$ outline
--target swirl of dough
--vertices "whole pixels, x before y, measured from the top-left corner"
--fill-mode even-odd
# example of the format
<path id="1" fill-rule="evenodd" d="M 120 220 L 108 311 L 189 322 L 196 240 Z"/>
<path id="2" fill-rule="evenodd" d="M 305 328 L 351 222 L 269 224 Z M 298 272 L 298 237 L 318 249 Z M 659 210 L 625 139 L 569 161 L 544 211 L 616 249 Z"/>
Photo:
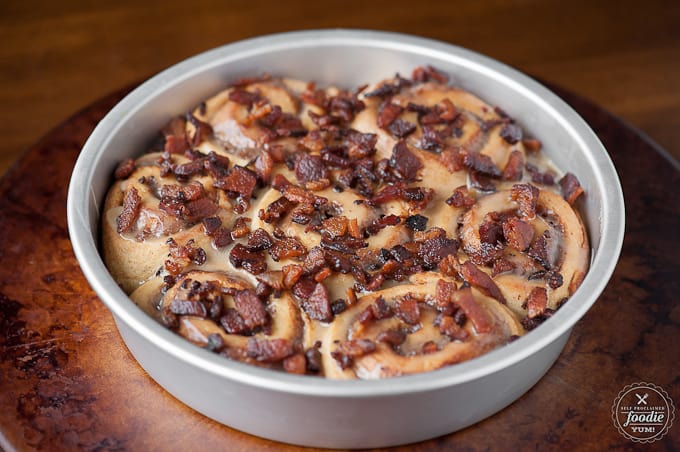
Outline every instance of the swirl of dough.
<path id="1" fill-rule="evenodd" d="M 474 289 L 466 288 L 457 288 L 454 282 L 440 280 L 436 283 L 399 285 L 364 295 L 356 305 L 339 315 L 329 327 L 321 348 L 324 374 L 327 378 L 342 379 L 376 379 L 430 371 L 473 358 L 509 342 L 512 338 L 523 334 L 523 328 L 508 308 Z"/>
<path id="2" fill-rule="evenodd" d="M 156 278 L 141 286 L 130 295 L 131 299 L 142 308 L 191 342 L 203 347 L 208 346 L 233 359 L 259 365 L 274 365 L 302 350 L 303 325 L 298 307 L 289 294 L 285 293 L 278 297 L 270 297 L 264 301 L 259 298 L 251 285 L 244 281 L 221 272 L 209 272 L 193 270 L 185 273 L 176 279 L 174 284 L 165 291 L 162 279 Z"/>
<path id="3" fill-rule="evenodd" d="M 472 261 L 490 275 L 515 313 L 523 317 L 527 315 L 525 303 L 534 289 L 545 289 L 547 297 L 545 308 L 555 309 L 578 288 L 584 277 L 588 267 L 589 248 L 587 234 L 579 215 L 562 197 L 546 189 L 539 189 L 528 184 L 518 184 L 509 190 L 502 190 L 479 199 L 464 215 L 460 232 L 462 247 Z M 526 204 L 532 204 L 531 198 L 536 205 L 526 209 Z"/>

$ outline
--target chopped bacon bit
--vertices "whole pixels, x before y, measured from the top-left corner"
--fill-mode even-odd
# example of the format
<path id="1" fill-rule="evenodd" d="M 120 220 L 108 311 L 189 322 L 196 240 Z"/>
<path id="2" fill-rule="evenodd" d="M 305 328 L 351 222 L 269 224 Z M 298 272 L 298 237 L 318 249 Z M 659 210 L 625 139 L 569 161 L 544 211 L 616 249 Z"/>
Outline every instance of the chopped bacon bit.
<path id="1" fill-rule="evenodd" d="M 285 187 L 283 191 L 283 195 L 290 201 L 295 203 L 304 204 L 309 204 L 318 207 L 328 202 L 328 198 L 321 197 L 316 195 L 312 192 L 300 187 L 292 184 Z"/>
<path id="2" fill-rule="evenodd" d="M 265 210 L 260 210 L 258 213 L 258 217 L 263 221 L 270 224 L 276 222 L 292 208 L 293 205 L 294 204 L 283 196 L 278 199 L 270 204 Z"/>
<path id="3" fill-rule="evenodd" d="M 547 292 L 545 288 L 539 287 L 534 287 L 530 293 L 526 301 L 527 314 L 529 318 L 534 318 L 539 316 L 543 314 L 547 306 Z"/>
<path id="4" fill-rule="evenodd" d="M 415 132 L 417 128 L 416 124 L 406 121 L 402 119 L 398 118 L 391 123 L 387 128 L 390 133 L 398 138 L 403 138 Z"/>
<path id="5" fill-rule="evenodd" d="M 117 166 L 114 173 L 114 177 L 118 180 L 125 179 L 131 175 L 135 168 L 135 162 L 131 157 L 120 162 Z"/>
<path id="6" fill-rule="evenodd" d="M 334 315 L 338 315 L 343 312 L 347 309 L 347 303 L 342 299 L 338 299 L 331 303 L 331 309 Z"/>
<path id="7" fill-rule="evenodd" d="M 453 317 L 446 315 L 442 315 L 439 321 L 439 330 L 441 334 L 446 336 L 453 340 L 464 341 L 469 337 L 469 333 L 456 323 Z"/>
<path id="8" fill-rule="evenodd" d="M 317 282 L 310 278 L 306 277 L 301 277 L 292 287 L 292 293 L 301 303 L 309 298 L 316 289 Z"/>
<path id="9" fill-rule="evenodd" d="M 503 222 L 502 228 L 503 234 L 509 246 L 520 251 L 526 250 L 532 242 L 534 234 L 534 230 L 530 223 L 515 217 L 511 217 Z"/>
<path id="10" fill-rule="evenodd" d="M 202 223 L 204 229 L 204 233 L 209 236 L 213 236 L 222 225 L 222 222 L 220 218 L 216 216 L 212 217 L 207 217 L 203 218 Z"/>
<path id="11" fill-rule="evenodd" d="M 309 181 L 304 183 L 304 188 L 308 190 L 315 191 L 320 191 L 330 186 L 330 182 L 331 183 L 329 179 L 318 179 L 320 180 L 313 181 Z"/>
<path id="12" fill-rule="evenodd" d="M 207 258 L 205 251 L 201 248 L 196 246 L 194 240 L 190 239 L 183 245 L 179 245 L 173 238 L 169 238 L 166 243 L 168 244 L 170 249 L 169 258 L 165 262 L 165 266 L 169 273 L 174 276 L 180 273 L 192 263 L 192 262 L 197 265 L 203 265 Z"/>
<path id="13" fill-rule="evenodd" d="M 511 152 L 508 160 L 500 177 L 504 180 L 517 181 L 521 179 L 523 172 L 524 160 L 521 152 L 515 150 Z"/>
<path id="14" fill-rule="evenodd" d="M 530 152 L 538 152 L 540 151 L 542 147 L 542 143 L 540 140 L 534 139 L 523 139 L 522 142 L 526 150 Z"/>
<path id="15" fill-rule="evenodd" d="M 318 373 L 321 369 L 321 362 L 322 358 L 319 349 L 321 346 L 321 342 L 317 341 L 314 345 L 305 351 L 306 365 L 306 369 L 310 372 L 314 373 Z"/>
<path id="16" fill-rule="evenodd" d="M 307 253 L 306 247 L 297 239 L 293 237 L 284 237 L 283 239 L 276 242 L 274 244 L 269 250 L 270 255 L 274 261 L 278 262 L 283 259 L 294 258 L 305 256 Z"/>
<path id="17" fill-rule="evenodd" d="M 420 310 L 417 299 L 409 295 L 408 295 L 397 303 L 396 310 L 396 316 L 402 320 L 407 324 L 414 325 L 418 323 L 420 319 Z"/>
<path id="18" fill-rule="evenodd" d="M 123 209 L 119 216 L 116 218 L 117 228 L 117 232 L 120 234 L 128 231 L 134 223 L 138 215 L 141 208 L 141 199 L 135 187 L 131 187 L 126 193 L 123 202 Z"/>
<path id="19" fill-rule="evenodd" d="M 206 308 L 203 303 L 199 300 L 190 300 L 174 298 L 170 304 L 170 312 L 176 315 L 183 315 L 196 316 L 204 318 L 208 317 Z"/>
<path id="20" fill-rule="evenodd" d="M 263 326 L 268 323 L 269 319 L 264 303 L 256 295 L 252 290 L 240 290 L 235 293 L 233 297 L 235 306 L 237 311 L 244 321 L 244 323 L 248 329 L 252 329 L 256 327 Z"/>
<path id="21" fill-rule="evenodd" d="M 372 340 L 368 339 L 358 339 L 354 340 L 349 340 L 343 341 L 338 344 L 337 352 L 345 356 L 352 358 L 360 357 L 370 353 L 374 352 L 376 348 L 375 344 Z"/>
<path id="22" fill-rule="evenodd" d="M 202 143 L 205 139 L 213 134 L 213 130 L 210 124 L 200 120 L 192 114 L 187 114 L 187 120 L 194 126 L 195 130 L 193 137 L 191 137 L 190 144 L 195 147 Z"/>
<path id="23" fill-rule="evenodd" d="M 412 75 L 413 80 L 419 83 L 424 83 L 433 80 L 441 84 L 446 84 L 449 80 L 448 75 L 447 75 L 436 69 L 432 65 L 428 65 L 424 67 L 420 66 L 414 69 Z"/>
<path id="24" fill-rule="evenodd" d="M 434 300 L 437 310 L 440 312 L 451 314 L 453 308 L 451 303 L 453 294 L 456 292 L 457 288 L 455 283 L 441 279 L 437 281 Z"/>
<path id="25" fill-rule="evenodd" d="M 273 169 L 274 161 L 270 152 L 266 150 L 262 150 L 256 158 L 254 164 L 255 172 L 258 178 L 263 184 L 267 184 L 270 182 L 272 169 Z"/>
<path id="26" fill-rule="evenodd" d="M 250 233 L 250 229 L 249 224 L 252 219 L 245 217 L 240 217 L 236 219 L 236 220 L 233 226 L 231 233 L 232 238 L 236 239 L 241 238 L 246 236 Z"/>
<path id="27" fill-rule="evenodd" d="M 286 372 L 300 375 L 304 375 L 306 373 L 307 365 L 305 355 L 301 353 L 299 353 L 286 357 L 283 361 L 283 367 Z"/>
<path id="28" fill-rule="evenodd" d="M 512 123 L 508 123 L 503 126 L 500 131 L 500 135 L 507 143 L 511 144 L 515 144 L 519 141 L 521 141 L 523 136 L 522 129 L 517 125 Z"/>
<path id="29" fill-rule="evenodd" d="M 348 236 L 338 237 L 332 238 L 323 236 L 320 242 L 321 247 L 327 250 L 336 251 L 345 254 L 353 254 L 358 249 L 368 246 L 368 244 L 362 239 L 358 239 Z"/>
<path id="30" fill-rule="evenodd" d="M 250 251 L 244 246 L 240 244 L 236 244 L 230 252 L 229 259 L 232 265 L 236 268 L 243 268 L 250 273 L 256 275 L 264 272 L 267 268 L 265 257 L 261 252 L 254 252 Z"/>
<path id="31" fill-rule="evenodd" d="M 527 171 L 531 176 L 531 181 L 538 184 L 547 185 L 551 186 L 555 184 L 554 173 L 550 170 L 546 170 L 545 172 L 541 172 L 536 166 L 526 163 L 525 167 Z"/>
<path id="32" fill-rule="evenodd" d="M 235 88 L 230 91 L 229 96 L 229 100 L 245 106 L 248 108 L 251 108 L 253 104 L 263 99 L 260 94 L 252 92 L 247 91 L 241 88 Z"/>
<path id="33" fill-rule="evenodd" d="M 429 340 L 424 343 L 423 342 L 422 349 L 421 349 L 423 354 L 428 354 L 435 353 L 439 351 L 439 347 L 435 341 Z"/>
<path id="34" fill-rule="evenodd" d="M 478 268 L 471 261 L 467 261 L 460 265 L 459 273 L 462 278 L 470 284 L 478 289 L 486 295 L 491 297 L 503 304 L 506 304 L 506 300 L 498 287 L 492 279 L 484 272 Z"/>
<path id="35" fill-rule="evenodd" d="M 213 182 L 214 187 L 226 190 L 226 191 L 235 193 L 246 199 L 250 198 L 257 184 L 257 178 L 254 172 L 246 168 L 238 166 L 234 166 L 226 177 Z"/>
<path id="36" fill-rule="evenodd" d="M 321 225 L 325 233 L 332 237 L 336 237 L 343 236 L 347 233 L 348 225 L 348 219 L 344 215 L 339 217 L 331 217 L 323 221 Z"/>
<path id="37" fill-rule="evenodd" d="M 402 88 L 411 85 L 411 81 L 408 80 L 401 77 L 397 74 L 395 82 L 391 83 L 384 83 L 374 90 L 364 94 L 365 98 L 376 97 L 382 98 L 384 99 L 399 93 Z"/>
<path id="38" fill-rule="evenodd" d="M 202 198 L 188 202 L 184 205 L 183 218 L 190 222 L 196 222 L 206 217 L 213 215 L 217 212 L 218 208 L 217 204 L 208 198 Z"/>
<path id="39" fill-rule="evenodd" d="M 273 246 L 274 242 L 268 232 L 261 228 L 258 229 L 250 233 L 248 237 L 247 248 L 251 251 L 262 251 L 270 248 Z"/>
<path id="40" fill-rule="evenodd" d="M 372 221 L 365 229 L 366 233 L 370 235 L 375 235 L 381 230 L 388 226 L 393 226 L 398 225 L 401 221 L 401 217 L 394 215 L 385 215 L 387 216 L 382 216 Z"/>
<path id="41" fill-rule="evenodd" d="M 394 313 L 390 306 L 387 304 L 382 296 L 379 296 L 369 308 L 373 316 L 377 320 L 379 320 L 391 317 L 395 314 Z"/>
<path id="42" fill-rule="evenodd" d="M 300 279 L 304 272 L 303 267 L 299 265 L 295 264 L 287 264 L 282 267 L 283 281 L 283 286 L 287 289 L 292 288 Z"/>
<path id="43" fill-rule="evenodd" d="M 380 332 L 376 337 L 376 342 L 386 343 L 394 347 L 398 346 L 404 343 L 406 339 L 407 335 L 405 331 L 401 329 L 392 329 Z"/>
<path id="44" fill-rule="evenodd" d="M 521 217 L 530 219 L 534 218 L 536 210 L 536 206 L 540 193 L 540 189 L 530 184 L 514 184 L 511 190 L 511 199 L 517 202 L 518 206 L 518 212 Z"/>
<path id="45" fill-rule="evenodd" d="M 220 317 L 220 323 L 224 330 L 229 334 L 241 334 L 248 331 L 246 327 L 242 318 L 234 308 L 227 309 L 222 317 Z"/>
<path id="46" fill-rule="evenodd" d="M 350 236 L 356 239 L 360 239 L 363 236 L 360 229 L 358 225 L 358 222 L 356 218 L 351 218 L 349 221 L 348 227 L 348 231 Z"/>
<path id="47" fill-rule="evenodd" d="M 447 256 L 451 255 L 455 256 L 458 250 L 459 241 L 453 239 L 449 239 L 444 236 L 439 236 L 419 243 L 418 255 L 426 267 L 431 269 L 437 267 L 441 260 Z"/>
<path id="48" fill-rule="evenodd" d="M 363 133 L 353 129 L 348 129 L 346 132 L 345 143 L 347 146 L 347 157 L 351 159 L 361 159 L 369 156 L 374 153 L 378 138 L 376 134 L 372 133 Z"/>
<path id="49" fill-rule="evenodd" d="M 386 128 L 395 121 L 404 110 L 400 105 L 393 103 L 388 100 L 384 102 L 379 106 L 377 118 L 377 123 L 378 127 L 382 128 Z"/>
<path id="50" fill-rule="evenodd" d="M 510 261 L 502 257 L 494 260 L 493 265 L 491 276 L 492 278 L 502 273 L 510 271 L 514 269 L 514 265 Z"/>
<path id="51" fill-rule="evenodd" d="M 451 196 L 446 200 L 446 204 L 454 207 L 463 208 L 471 207 L 476 201 L 475 196 L 469 191 L 465 185 L 456 188 Z"/>
<path id="52" fill-rule="evenodd" d="M 419 158 L 409 150 L 408 146 L 405 141 L 401 140 L 394 146 L 390 160 L 390 165 L 393 169 L 396 176 L 407 182 L 411 182 L 415 180 L 417 176 L 417 172 L 422 168 L 422 164 Z"/>
<path id="53" fill-rule="evenodd" d="M 478 152 L 463 152 L 463 164 L 468 167 L 486 175 L 497 177 L 501 176 L 501 172 L 489 156 Z"/>
<path id="54" fill-rule="evenodd" d="M 548 272 L 546 276 L 546 280 L 548 284 L 551 289 L 556 289 L 562 286 L 563 284 L 563 277 L 560 273 L 556 272 Z"/>
<path id="55" fill-rule="evenodd" d="M 482 334 L 490 332 L 493 327 L 489 314 L 483 309 L 475 299 L 470 288 L 469 287 L 457 291 L 454 295 L 454 301 L 471 321 L 477 333 Z"/>
<path id="56" fill-rule="evenodd" d="M 464 155 L 460 147 L 454 146 L 447 147 L 440 153 L 439 158 L 440 162 L 447 168 L 449 172 L 453 173 L 457 171 L 462 170 L 465 166 L 463 161 Z"/>
<path id="57" fill-rule="evenodd" d="M 333 271 L 345 274 L 351 273 L 353 267 L 351 262 L 346 256 L 341 253 L 328 250 L 324 250 L 325 261 L 329 268 Z"/>
<path id="58" fill-rule="evenodd" d="M 571 206 L 576 200 L 584 191 L 575 175 L 568 173 L 558 181 L 561 188 L 562 194 L 564 198 Z"/>
<path id="59" fill-rule="evenodd" d="M 214 246 L 218 248 L 222 248 L 227 246 L 234 242 L 231 233 L 227 228 L 221 227 L 213 235 L 213 242 Z"/>
<path id="60" fill-rule="evenodd" d="M 503 237 L 503 228 L 500 222 L 494 219 L 492 215 L 486 215 L 483 222 L 479 225 L 479 236 L 481 242 L 493 245 L 500 242 Z"/>
<path id="61" fill-rule="evenodd" d="M 315 274 L 316 273 L 326 266 L 326 261 L 324 252 L 322 248 L 318 246 L 314 246 L 314 247 L 310 249 L 305 258 L 303 265 L 304 273 L 307 275 Z"/>
<path id="62" fill-rule="evenodd" d="M 258 361 L 263 362 L 278 362 L 293 354 L 295 350 L 293 344 L 289 341 L 285 339 L 263 339 L 255 337 L 250 337 L 247 346 L 247 353 L 249 357 L 254 358 Z"/>
<path id="63" fill-rule="evenodd" d="M 327 278 L 332 275 L 332 271 L 329 267 L 324 267 L 323 269 L 316 273 L 315 277 L 314 275 L 314 280 L 318 282 L 321 282 Z"/>
<path id="64" fill-rule="evenodd" d="M 301 304 L 304 311 L 308 314 L 311 319 L 329 323 L 333 318 L 333 314 L 330 303 L 328 292 L 325 286 L 320 282 L 318 282 L 309 296 L 301 299 Z M 305 281 L 311 281 L 306 279 Z"/>
<path id="65" fill-rule="evenodd" d="M 280 270 L 276 271 L 269 270 L 256 276 L 256 279 L 260 282 L 277 291 L 284 290 L 283 275 L 283 271 Z M 260 298 L 266 299 L 266 297 L 262 297 Z"/>
<path id="66" fill-rule="evenodd" d="M 181 118 L 174 118 L 163 128 L 162 132 L 165 138 L 164 151 L 170 154 L 180 154 L 185 152 L 185 150 L 189 149 L 189 145 L 186 134 L 185 125 L 185 120 Z"/>
<path id="67" fill-rule="evenodd" d="M 470 186 L 478 190 L 486 192 L 496 192 L 496 185 L 494 181 L 491 177 L 484 174 L 480 172 L 474 170 L 470 170 L 469 175 L 470 182 Z"/>
<path id="68" fill-rule="evenodd" d="M 300 183 L 305 183 L 311 181 L 317 181 L 321 179 L 328 179 L 328 172 L 324 166 L 324 162 L 320 156 L 316 155 L 303 154 L 297 161 L 295 168 L 295 173 L 297 178 Z"/>
<path id="69" fill-rule="evenodd" d="M 427 226 L 428 218 L 421 215 L 418 214 L 407 217 L 404 223 L 406 227 L 414 231 L 424 231 Z"/>
<path id="70" fill-rule="evenodd" d="M 420 145 L 422 149 L 435 152 L 440 152 L 444 146 L 446 138 L 443 134 L 434 127 L 430 125 L 422 125 L 422 134 L 421 141 Z"/>
<path id="71" fill-rule="evenodd" d="M 530 257 L 538 262 L 545 268 L 549 270 L 552 268 L 552 265 L 548 251 L 548 241 L 550 238 L 550 234 L 547 229 L 543 234 L 535 238 L 527 251 L 527 253 Z"/>

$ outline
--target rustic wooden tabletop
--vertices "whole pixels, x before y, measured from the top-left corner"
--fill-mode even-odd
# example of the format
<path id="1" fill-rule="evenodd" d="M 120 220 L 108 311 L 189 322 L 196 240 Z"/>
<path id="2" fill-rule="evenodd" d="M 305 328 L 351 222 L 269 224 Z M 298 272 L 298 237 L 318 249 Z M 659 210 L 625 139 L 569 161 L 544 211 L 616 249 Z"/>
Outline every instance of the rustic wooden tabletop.
<path id="1" fill-rule="evenodd" d="M 470 429 L 417 445 L 418 450 L 459 449 L 631 449 L 641 446 L 619 435 L 607 413 L 622 387 L 644 379 L 664 387 L 680 410 L 680 313 L 678 294 L 680 196 L 670 188 L 680 183 L 679 166 L 660 154 L 666 152 L 680 160 L 680 2 L 495 0 L 482 2 L 322 2 L 204 1 L 44 1 L 0 2 L 0 175 L 0 271 L 0 444 L 21 450 L 126 449 L 184 450 L 195 445 L 211 450 L 294 449 L 227 429 L 187 409 L 157 386 L 134 361 L 121 342 L 109 313 L 86 283 L 72 253 L 65 222 L 65 187 L 79 148 L 96 123 L 127 88 L 184 58 L 219 45 L 262 34 L 312 28 L 367 28 L 415 34 L 463 46 L 498 59 L 550 84 L 585 117 L 609 149 L 622 181 L 626 202 L 627 232 L 621 259 L 607 289 L 573 334 L 558 362 L 538 385 L 511 407 Z M 652 444 L 655 450 L 673 450 L 680 442 L 679 412 L 665 440 Z"/>

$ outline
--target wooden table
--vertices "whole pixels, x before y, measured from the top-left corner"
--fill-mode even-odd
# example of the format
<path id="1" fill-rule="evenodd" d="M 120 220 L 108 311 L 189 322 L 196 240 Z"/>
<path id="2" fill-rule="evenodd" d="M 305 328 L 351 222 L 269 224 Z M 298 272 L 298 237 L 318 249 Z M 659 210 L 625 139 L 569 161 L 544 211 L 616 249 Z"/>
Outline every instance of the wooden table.
<path id="1" fill-rule="evenodd" d="M 680 199 L 675 189 L 680 183 L 678 165 L 666 160 L 661 149 L 604 110 L 623 116 L 680 159 L 680 2 L 567 3 L 534 1 L 424 5 L 412 6 L 395 2 L 344 2 L 333 5 L 286 2 L 278 6 L 250 1 L 237 5 L 167 2 L 112 2 L 86 6 L 71 2 L 45 3 L 7 2 L 0 3 L 0 102 L 0 172 L 28 148 L 28 152 L 0 182 L 0 438 L 17 449 L 68 450 L 78 448 L 183 450 L 196 446 L 212 450 L 294 449 L 230 430 L 192 412 L 164 392 L 135 363 L 120 340 L 108 312 L 87 285 L 72 254 L 65 225 L 65 185 L 82 141 L 126 86 L 192 54 L 234 40 L 265 33 L 313 27 L 375 28 L 418 34 L 454 43 L 485 53 L 551 83 L 587 119 L 607 146 L 622 179 L 627 207 L 627 233 L 620 263 L 605 293 L 576 329 L 560 359 L 541 382 L 515 404 L 492 418 L 456 434 L 419 444 L 418 451 L 452 448 L 487 449 L 574 449 L 631 448 L 636 445 L 616 433 L 607 412 L 622 386 L 641 380 L 661 385 L 675 401 L 676 421 L 666 438 L 651 448 L 666 451 L 680 443 L 680 309 L 678 302 Z"/>

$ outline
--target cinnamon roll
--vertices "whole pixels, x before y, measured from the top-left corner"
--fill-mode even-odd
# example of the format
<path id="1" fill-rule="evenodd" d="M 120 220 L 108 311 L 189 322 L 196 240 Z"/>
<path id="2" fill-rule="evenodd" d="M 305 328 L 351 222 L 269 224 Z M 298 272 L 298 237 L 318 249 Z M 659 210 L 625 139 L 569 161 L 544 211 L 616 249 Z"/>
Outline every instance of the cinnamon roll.
<path id="1" fill-rule="evenodd" d="M 542 154 L 540 141 L 529 137 L 508 114 L 449 82 L 446 75 L 430 67 L 419 67 L 409 79 L 398 76 L 353 90 L 317 86 L 312 82 L 267 76 L 239 80 L 166 126 L 149 153 L 120 163 L 107 197 L 102 218 L 102 252 L 111 274 L 139 307 L 189 341 L 231 359 L 290 372 L 336 378 L 384 378 L 430 371 L 474 358 L 510 342 L 548 319 L 576 291 L 587 271 L 589 251 L 587 235 L 576 207 L 584 193 L 575 175 L 561 174 Z"/>

